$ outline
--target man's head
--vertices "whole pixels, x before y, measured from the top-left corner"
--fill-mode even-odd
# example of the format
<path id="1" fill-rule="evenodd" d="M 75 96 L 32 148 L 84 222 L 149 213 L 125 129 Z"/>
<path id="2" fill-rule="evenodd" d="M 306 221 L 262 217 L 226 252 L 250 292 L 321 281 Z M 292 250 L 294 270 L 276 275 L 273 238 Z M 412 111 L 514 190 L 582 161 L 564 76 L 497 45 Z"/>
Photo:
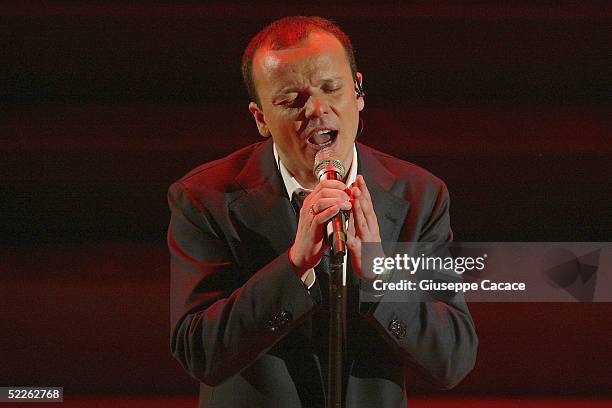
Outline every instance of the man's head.
<path id="1" fill-rule="evenodd" d="M 355 94 L 355 81 L 361 82 L 362 76 L 356 69 L 350 40 L 334 23 L 319 17 L 287 17 L 271 24 L 254 37 L 244 53 L 242 67 L 244 79 L 252 99 L 249 108 L 254 117 L 261 136 L 272 136 L 283 163 L 300 182 L 313 183 L 311 172 L 315 154 L 323 146 L 330 145 L 344 161 L 348 165 L 352 159 L 352 149 L 359 122 L 359 113 L 364 107 L 363 97 Z"/>

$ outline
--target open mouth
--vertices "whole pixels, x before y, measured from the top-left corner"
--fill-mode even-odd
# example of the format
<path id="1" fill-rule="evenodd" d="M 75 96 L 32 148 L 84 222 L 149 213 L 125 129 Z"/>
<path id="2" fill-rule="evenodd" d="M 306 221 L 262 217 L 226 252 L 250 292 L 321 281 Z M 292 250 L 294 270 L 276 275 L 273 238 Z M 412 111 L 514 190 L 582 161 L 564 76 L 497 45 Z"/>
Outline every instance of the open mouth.
<path id="1" fill-rule="evenodd" d="M 307 139 L 307 143 L 312 147 L 316 149 L 322 149 L 331 146 L 335 141 L 338 135 L 338 131 L 330 129 L 320 130 L 315 132 Z"/>

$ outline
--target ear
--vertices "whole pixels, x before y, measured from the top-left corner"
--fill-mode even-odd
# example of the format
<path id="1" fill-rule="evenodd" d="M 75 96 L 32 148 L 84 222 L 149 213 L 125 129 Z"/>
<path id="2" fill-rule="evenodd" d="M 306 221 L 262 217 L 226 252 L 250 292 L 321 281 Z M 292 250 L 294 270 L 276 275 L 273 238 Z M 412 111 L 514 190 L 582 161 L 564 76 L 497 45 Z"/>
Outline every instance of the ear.
<path id="1" fill-rule="evenodd" d="M 362 111 L 364 107 L 365 103 L 364 98 L 365 97 L 361 96 L 357 98 L 357 101 L 358 111 Z M 363 87 L 363 76 L 361 72 L 357 72 L 356 75 L 358 81 L 361 86 Z"/>
<path id="2" fill-rule="evenodd" d="M 272 136 L 266 123 L 265 118 L 263 112 L 256 103 L 250 102 L 248 106 L 249 111 L 251 112 L 253 116 L 259 132 L 261 136 L 266 137 Z"/>

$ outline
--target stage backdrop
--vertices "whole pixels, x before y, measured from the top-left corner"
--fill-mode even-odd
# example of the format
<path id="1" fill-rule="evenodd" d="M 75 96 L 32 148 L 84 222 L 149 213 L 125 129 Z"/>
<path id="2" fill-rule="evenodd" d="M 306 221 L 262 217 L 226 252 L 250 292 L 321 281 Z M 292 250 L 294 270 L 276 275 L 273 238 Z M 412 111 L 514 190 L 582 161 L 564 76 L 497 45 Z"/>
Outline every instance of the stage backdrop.
<path id="1" fill-rule="evenodd" d="M 336 19 L 352 38 L 367 94 L 362 142 L 425 167 L 446 181 L 451 195 L 451 218 L 456 241 L 609 241 L 612 235 L 611 188 L 612 131 L 610 54 L 612 11 L 604 2 L 554 5 L 517 2 L 513 7 L 481 2 L 460 6 L 453 2 L 398 4 L 345 1 L 301 7 L 241 3 L 137 2 L 128 6 L 113 2 L 60 2 L 45 8 L 11 0 L 0 5 L 0 280 L 0 360 L 0 385 L 64 385 L 66 394 L 82 392 L 194 393 L 196 385 L 169 355 L 169 262 L 164 238 L 169 217 L 165 194 L 170 183 L 197 165 L 260 140 L 247 108 L 248 100 L 240 79 L 239 60 L 250 36 L 271 20 L 286 14 L 318 14 Z M 612 325 L 612 307 L 608 304 L 516 304 L 488 303 L 470 305 L 481 341 L 476 368 L 452 393 L 604 395 L 611 391 L 609 329 Z M 432 391 L 419 384 L 414 392 Z"/>

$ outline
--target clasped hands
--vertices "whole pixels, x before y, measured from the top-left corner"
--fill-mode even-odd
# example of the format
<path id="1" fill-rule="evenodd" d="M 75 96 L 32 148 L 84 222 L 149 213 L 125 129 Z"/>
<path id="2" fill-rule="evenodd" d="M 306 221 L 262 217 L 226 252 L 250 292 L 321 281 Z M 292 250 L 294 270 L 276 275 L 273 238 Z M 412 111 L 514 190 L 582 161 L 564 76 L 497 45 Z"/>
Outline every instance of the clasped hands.
<path id="1" fill-rule="evenodd" d="M 329 247 L 324 241 L 326 222 L 341 211 L 350 212 L 347 234 L 347 246 L 349 250 L 353 272 L 361 279 L 372 279 L 371 271 L 364 271 L 361 264 L 361 250 L 363 242 L 381 242 L 378 223 L 370 195 L 363 176 L 358 175 L 355 182 L 348 187 L 340 181 L 334 180 L 322 180 L 317 186 L 305 199 L 301 209 L 295 240 L 289 251 L 289 260 L 293 265 L 298 276 L 302 276 L 307 270 L 315 267 L 320 261 L 323 254 Z"/>

